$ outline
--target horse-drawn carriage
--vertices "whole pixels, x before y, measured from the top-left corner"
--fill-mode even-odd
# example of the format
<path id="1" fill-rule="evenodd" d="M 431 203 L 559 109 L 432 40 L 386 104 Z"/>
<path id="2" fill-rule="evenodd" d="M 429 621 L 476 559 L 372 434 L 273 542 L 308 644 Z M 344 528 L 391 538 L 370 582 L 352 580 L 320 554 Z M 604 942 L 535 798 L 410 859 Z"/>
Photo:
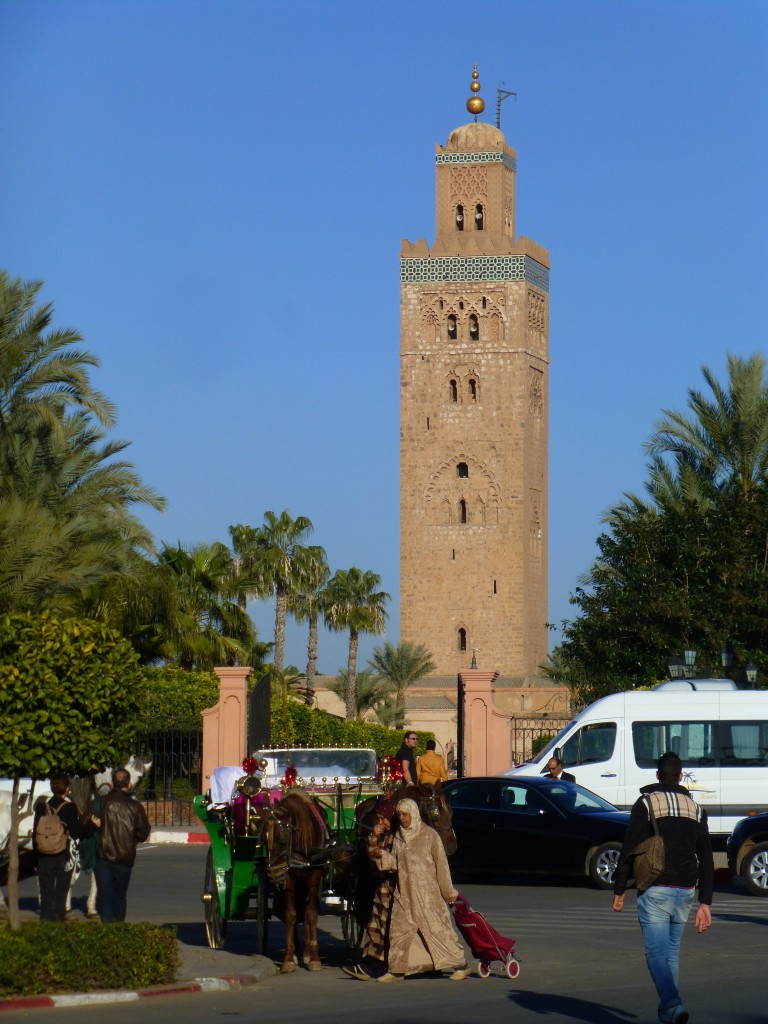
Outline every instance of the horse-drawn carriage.
<path id="1" fill-rule="evenodd" d="M 356 906 L 357 873 L 355 867 L 358 839 L 356 812 L 363 802 L 382 794 L 375 751 L 361 748 L 318 748 L 297 750 L 279 749 L 260 751 L 245 760 L 242 767 L 218 767 L 212 776 L 210 795 L 195 798 L 195 811 L 206 826 L 210 839 L 203 895 L 207 940 L 212 949 L 223 947 L 228 920 L 254 920 L 256 927 L 255 952 L 266 952 L 269 920 L 277 896 L 287 902 L 284 913 L 289 930 L 297 915 L 295 899 L 298 889 L 308 889 L 305 944 L 316 943 L 311 912 L 314 901 L 322 912 L 340 914 L 343 937 L 352 948 L 359 942 L 361 929 Z"/>
<path id="2" fill-rule="evenodd" d="M 228 921 L 255 921 L 255 952 L 266 953 L 269 919 L 274 911 L 284 918 L 287 928 L 283 971 L 293 970 L 296 948 L 295 923 L 304 918 L 305 963 L 311 970 L 320 968 L 317 940 L 317 914 L 322 912 L 340 915 L 343 936 L 351 948 L 358 946 L 367 914 L 366 902 L 361 900 L 359 844 L 367 838 L 366 821 L 389 780 L 381 778 L 375 751 L 362 748 L 316 748 L 260 750 L 240 767 L 218 767 L 212 775 L 210 794 L 195 798 L 195 811 L 206 827 L 210 840 L 203 895 L 207 939 L 211 948 L 223 948 Z M 432 787 L 421 787 L 422 816 L 433 826 L 450 828 L 450 810 Z"/>

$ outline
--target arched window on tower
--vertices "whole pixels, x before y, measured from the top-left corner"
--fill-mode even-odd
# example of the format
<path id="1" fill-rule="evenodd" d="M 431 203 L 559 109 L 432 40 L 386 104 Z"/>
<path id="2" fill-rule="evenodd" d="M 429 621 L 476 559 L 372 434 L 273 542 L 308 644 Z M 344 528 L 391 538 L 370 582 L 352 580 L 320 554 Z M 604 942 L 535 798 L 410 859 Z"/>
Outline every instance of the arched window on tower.
<path id="1" fill-rule="evenodd" d="M 460 231 L 464 231 L 464 210 L 463 205 L 459 204 L 456 208 L 456 217 L 455 215 L 456 230 Z"/>
<path id="2" fill-rule="evenodd" d="M 468 392 L 469 400 L 473 402 L 477 401 L 477 381 L 473 378 L 469 378 L 467 383 L 468 387 Z"/>
<path id="3" fill-rule="evenodd" d="M 459 462 L 457 465 L 457 475 L 459 478 L 466 479 L 469 477 L 468 468 L 468 464 L 465 462 Z"/>
<path id="4" fill-rule="evenodd" d="M 459 628 L 457 636 L 458 644 L 458 651 L 467 651 L 467 630 L 463 628 Z"/>
<path id="5" fill-rule="evenodd" d="M 458 504 L 459 512 L 459 520 L 460 524 L 467 524 L 468 520 L 468 514 L 467 503 L 464 498 L 460 499 Z"/>
<path id="6" fill-rule="evenodd" d="M 476 314 L 470 314 L 469 319 L 469 334 L 470 340 L 475 342 L 479 340 L 479 322 Z"/>
<path id="7" fill-rule="evenodd" d="M 480 231 L 484 230 L 484 212 L 482 204 L 477 204 L 475 208 L 475 228 Z"/>
<path id="8" fill-rule="evenodd" d="M 449 398 L 452 403 L 458 403 L 458 382 L 454 379 L 449 380 Z"/>
<path id="9" fill-rule="evenodd" d="M 449 340 L 457 340 L 457 319 L 455 314 L 450 314 L 447 319 L 447 328 Z"/>

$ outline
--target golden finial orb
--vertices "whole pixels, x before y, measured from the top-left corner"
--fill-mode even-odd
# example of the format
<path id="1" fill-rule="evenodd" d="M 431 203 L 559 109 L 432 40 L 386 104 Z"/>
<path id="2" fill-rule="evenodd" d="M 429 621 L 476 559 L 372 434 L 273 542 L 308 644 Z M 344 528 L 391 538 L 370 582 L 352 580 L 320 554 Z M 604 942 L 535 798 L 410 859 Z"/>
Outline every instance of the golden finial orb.
<path id="1" fill-rule="evenodd" d="M 477 70 L 477 65 L 474 66 L 470 88 L 474 95 L 469 98 L 466 103 L 467 110 L 474 116 L 476 122 L 478 115 L 484 111 L 485 107 L 484 100 L 478 94 L 481 87 L 479 80 L 479 74 Z"/>

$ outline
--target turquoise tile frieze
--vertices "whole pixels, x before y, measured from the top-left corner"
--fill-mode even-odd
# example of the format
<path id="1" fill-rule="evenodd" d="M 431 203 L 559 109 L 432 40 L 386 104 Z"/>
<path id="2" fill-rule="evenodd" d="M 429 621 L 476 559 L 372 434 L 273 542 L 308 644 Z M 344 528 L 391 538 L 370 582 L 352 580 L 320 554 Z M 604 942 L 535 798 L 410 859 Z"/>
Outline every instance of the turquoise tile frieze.
<path id="1" fill-rule="evenodd" d="M 513 171 L 516 171 L 516 160 L 501 152 L 458 152 L 454 153 L 444 153 L 436 155 L 436 164 L 467 164 L 490 163 L 500 162 Z"/>
<path id="2" fill-rule="evenodd" d="M 505 281 L 527 281 L 544 291 L 549 292 L 549 270 L 538 262 L 524 255 L 414 258 L 400 258 L 400 283 Z"/>

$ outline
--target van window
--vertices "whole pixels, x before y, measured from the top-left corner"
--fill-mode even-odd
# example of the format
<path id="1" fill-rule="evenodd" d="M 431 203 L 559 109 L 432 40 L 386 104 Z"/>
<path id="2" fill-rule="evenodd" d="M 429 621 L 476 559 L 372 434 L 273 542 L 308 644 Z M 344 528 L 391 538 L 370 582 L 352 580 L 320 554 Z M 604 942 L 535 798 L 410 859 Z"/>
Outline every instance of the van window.
<path id="1" fill-rule="evenodd" d="M 615 747 L 617 728 L 616 723 L 612 722 L 588 724 L 577 731 L 562 747 L 562 759 L 566 767 L 597 763 L 611 758 Z"/>
<path id="2" fill-rule="evenodd" d="M 735 767 L 768 765 L 768 721 L 718 721 L 700 722 L 633 722 L 633 741 L 635 760 L 639 767 L 654 768 L 659 757 L 669 749 L 679 755 L 684 767 Z"/>

